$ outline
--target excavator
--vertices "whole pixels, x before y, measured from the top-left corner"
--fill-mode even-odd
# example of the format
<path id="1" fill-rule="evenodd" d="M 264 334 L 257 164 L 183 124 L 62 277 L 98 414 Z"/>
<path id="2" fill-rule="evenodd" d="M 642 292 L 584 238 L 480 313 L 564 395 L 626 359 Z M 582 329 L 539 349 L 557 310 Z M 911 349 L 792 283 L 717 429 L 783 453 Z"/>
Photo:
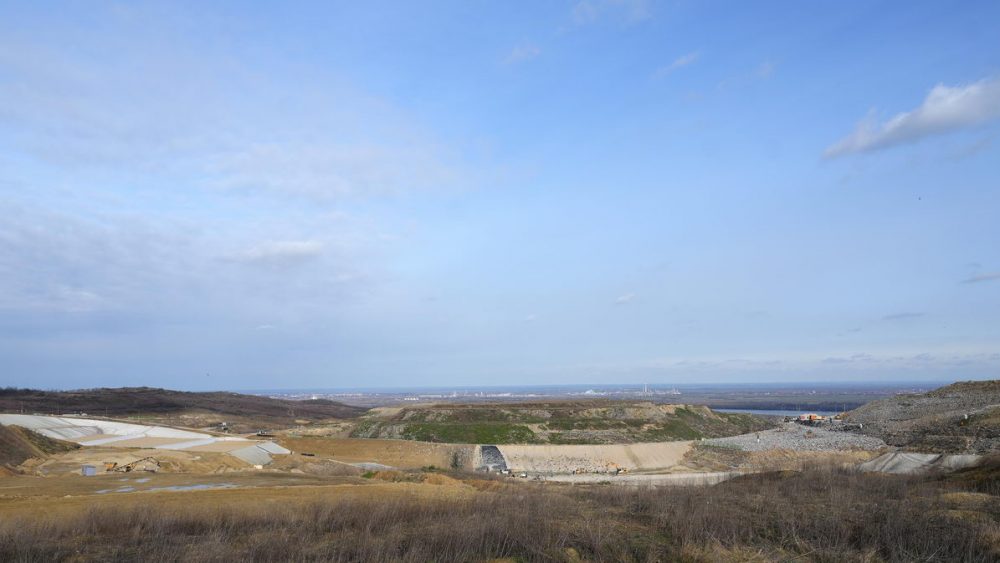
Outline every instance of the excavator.
<path id="1" fill-rule="evenodd" d="M 117 462 L 105 462 L 106 472 L 130 472 L 137 469 L 139 465 L 148 462 L 153 468 L 142 468 L 146 471 L 155 472 L 160 467 L 160 463 L 155 458 L 149 457 L 145 457 L 120 466 Z"/>

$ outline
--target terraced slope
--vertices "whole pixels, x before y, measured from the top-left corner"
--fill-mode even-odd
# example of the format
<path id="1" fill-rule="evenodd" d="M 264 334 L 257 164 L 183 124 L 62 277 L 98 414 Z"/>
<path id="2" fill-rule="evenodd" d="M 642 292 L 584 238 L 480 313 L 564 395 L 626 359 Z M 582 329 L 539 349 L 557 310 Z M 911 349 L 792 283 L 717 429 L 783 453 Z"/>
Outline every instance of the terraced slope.
<path id="1" fill-rule="evenodd" d="M 1000 451 L 1000 380 L 955 383 L 924 394 L 914 395 L 902 395 L 869 403 L 846 414 L 845 421 L 861 425 L 860 432 L 883 439 L 888 444 L 913 450 L 934 453 L 974 453 L 983 454 Z"/>
<path id="2" fill-rule="evenodd" d="M 715 412 L 705 406 L 656 404 L 647 402 L 583 401 L 555 401 L 542 403 L 441 405 L 410 407 L 392 411 L 384 415 L 373 414 L 363 420 L 355 427 L 351 436 L 369 438 L 397 438 L 435 442 L 486 444 L 613 444 L 686 440 L 734 435 L 769 428 L 770 422 L 750 415 Z"/>

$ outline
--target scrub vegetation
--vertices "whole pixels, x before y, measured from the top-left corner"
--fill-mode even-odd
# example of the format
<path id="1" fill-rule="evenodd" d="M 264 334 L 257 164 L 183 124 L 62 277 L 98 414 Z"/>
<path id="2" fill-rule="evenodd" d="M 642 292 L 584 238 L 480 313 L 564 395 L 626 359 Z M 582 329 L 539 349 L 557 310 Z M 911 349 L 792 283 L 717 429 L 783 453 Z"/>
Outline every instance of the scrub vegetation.
<path id="1" fill-rule="evenodd" d="M 363 414 L 367 409 L 324 399 L 295 401 L 228 392 L 187 392 L 145 387 L 131 388 L 105 388 L 68 391 L 50 391 L 9 388 L 0 388 L 0 412 L 57 415 L 69 413 L 84 413 L 94 416 L 137 418 L 147 422 L 192 427 L 210 426 L 226 421 L 234 431 L 253 431 L 262 427 L 275 428 L 292 426 L 305 422 L 352 418 Z"/>
<path id="2" fill-rule="evenodd" d="M 724 561 L 728 560 L 879 561 L 996 561 L 1000 554 L 1000 461 L 993 460 L 982 468 L 945 477 L 911 477 L 865 474 L 830 466 L 750 475 L 710 487 L 643 489 L 615 486 L 553 486 L 509 481 L 469 474 L 423 478 L 424 484 L 398 483 L 402 486 L 434 487 L 450 481 L 472 493 L 419 498 L 406 492 L 372 499 L 356 495 L 269 505 L 267 510 L 197 501 L 201 493 L 190 493 L 193 502 L 152 509 L 144 495 L 122 495 L 122 505 L 103 504 L 73 513 L 21 519 L 5 517 L 0 524 L 0 561 L 60 561 L 81 559 L 219 561 L 223 560 L 468 561 L 501 558 L 524 561 Z M 267 502 L 266 490 L 259 490 L 260 502 Z"/>
<path id="3" fill-rule="evenodd" d="M 649 402 L 599 401 L 554 401 L 541 403 L 493 404 L 454 404 L 408 407 L 386 416 L 375 415 L 359 423 L 351 436 L 370 438 L 399 438 L 435 442 L 509 444 L 611 444 L 684 440 L 729 436 L 766 429 L 772 425 L 767 420 L 746 414 L 720 413 L 703 406 L 656 404 Z"/>

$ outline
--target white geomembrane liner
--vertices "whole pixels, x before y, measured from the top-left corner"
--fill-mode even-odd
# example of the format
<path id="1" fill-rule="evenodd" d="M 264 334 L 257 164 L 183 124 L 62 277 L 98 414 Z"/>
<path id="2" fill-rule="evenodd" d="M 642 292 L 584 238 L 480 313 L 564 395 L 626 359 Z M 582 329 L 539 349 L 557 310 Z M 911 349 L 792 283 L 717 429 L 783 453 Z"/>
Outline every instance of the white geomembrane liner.
<path id="1" fill-rule="evenodd" d="M 271 458 L 268 452 L 256 445 L 231 451 L 228 453 L 253 465 L 265 465 L 271 462 Z"/>
<path id="2" fill-rule="evenodd" d="M 288 450 L 272 442 L 259 442 L 238 437 L 218 437 L 203 433 L 166 427 L 82 418 L 11 414 L 0 414 L 0 424 L 21 426 L 51 438 L 75 442 L 84 446 L 107 446 L 136 447 L 128 442 L 152 438 L 155 443 L 148 446 L 155 449 L 184 450 L 218 444 L 226 444 L 232 447 L 221 449 L 254 465 L 266 465 L 272 462 L 270 454 L 290 454 Z"/>
<path id="3" fill-rule="evenodd" d="M 261 442 L 256 444 L 257 447 L 269 453 L 274 454 L 290 454 L 291 452 L 285 448 L 278 445 L 272 442 Z"/>
<path id="4" fill-rule="evenodd" d="M 921 474 L 937 471 L 948 472 L 975 466 L 981 462 L 983 456 L 970 454 L 962 455 L 932 454 L 909 452 L 890 452 L 859 465 L 859 469 L 866 472 L 875 472 L 899 474 Z"/>

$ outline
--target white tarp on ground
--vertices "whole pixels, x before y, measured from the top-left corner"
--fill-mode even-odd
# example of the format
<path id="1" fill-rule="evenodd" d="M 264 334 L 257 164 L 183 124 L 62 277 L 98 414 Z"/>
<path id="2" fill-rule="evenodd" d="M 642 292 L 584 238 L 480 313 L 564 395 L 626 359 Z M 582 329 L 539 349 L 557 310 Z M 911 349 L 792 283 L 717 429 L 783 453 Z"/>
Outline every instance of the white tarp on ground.
<path id="1" fill-rule="evenodd" d="M 270 452 L 259 444 L 250 446 L 230 451 L 229 454 L 234 456 L 253 465 L 265 465 L 271 462 Z M 285 449 L 272 443 L 276 448 Z M 284 453 L 291 453 L 287 450 L 284 450 Z"/>
<path id="2" fill-rule="evenodd" d="M 975 455 L 953 455 L 900 452 L 894 452 L 885 454 L 863 463 L 858 466 L 861 471 L 900 474 L 917 474 L 935 471 L 954 471 L 977 465 L 981 460 L 983 456 Z"/>
<path id="3" fill-rule="evenodd" d="M 279 454 L 286 455 L 291 453 L 289 450 L 273 442 L 260 442 L 255 444 L 259 448 L 269 453 L 274 454 Z"/>
<path id="4" fill-rule="evenodd" d="M 158 446 L 162 449 L 179 450 L 183 450 L 195 447 L 209 445 L 216 443 L 218 441 L 212 437 L 208 437 L 200 439 L 192 440 Z"/>
<path id="5" fill-rule="evenodd" d="M 90 436 L 97 436 L 94 445 L 111 442 L 117 439 L 131 439 L 141 437 L 191 439 L 212 437 L 207 434 L 165 427 L 72 417 L 63 417 L 11 414 L 0 414 L 0 424 L 23 426 L 51 438 L 78 441 Z"/>
<path id="6" fill-rule="evenodd" d="M 165 427 L 85 418 L 11 414 L 0 414 L 0 424 L 21 426 L 51 438 L 72 441 L 84 446 L 139 447 L 173 450 L 183 450 L 219 444 L 232 446 L 220 449 L 254 465 L 266 465 L 272 461 L 270 454 L 289 454 L 289 450 L 271 442 L 259 442 L 238 437 L 219 437 L 204 433 Z M 152 439 L 156 443 L 137 444 L 144 439 Z"/>

